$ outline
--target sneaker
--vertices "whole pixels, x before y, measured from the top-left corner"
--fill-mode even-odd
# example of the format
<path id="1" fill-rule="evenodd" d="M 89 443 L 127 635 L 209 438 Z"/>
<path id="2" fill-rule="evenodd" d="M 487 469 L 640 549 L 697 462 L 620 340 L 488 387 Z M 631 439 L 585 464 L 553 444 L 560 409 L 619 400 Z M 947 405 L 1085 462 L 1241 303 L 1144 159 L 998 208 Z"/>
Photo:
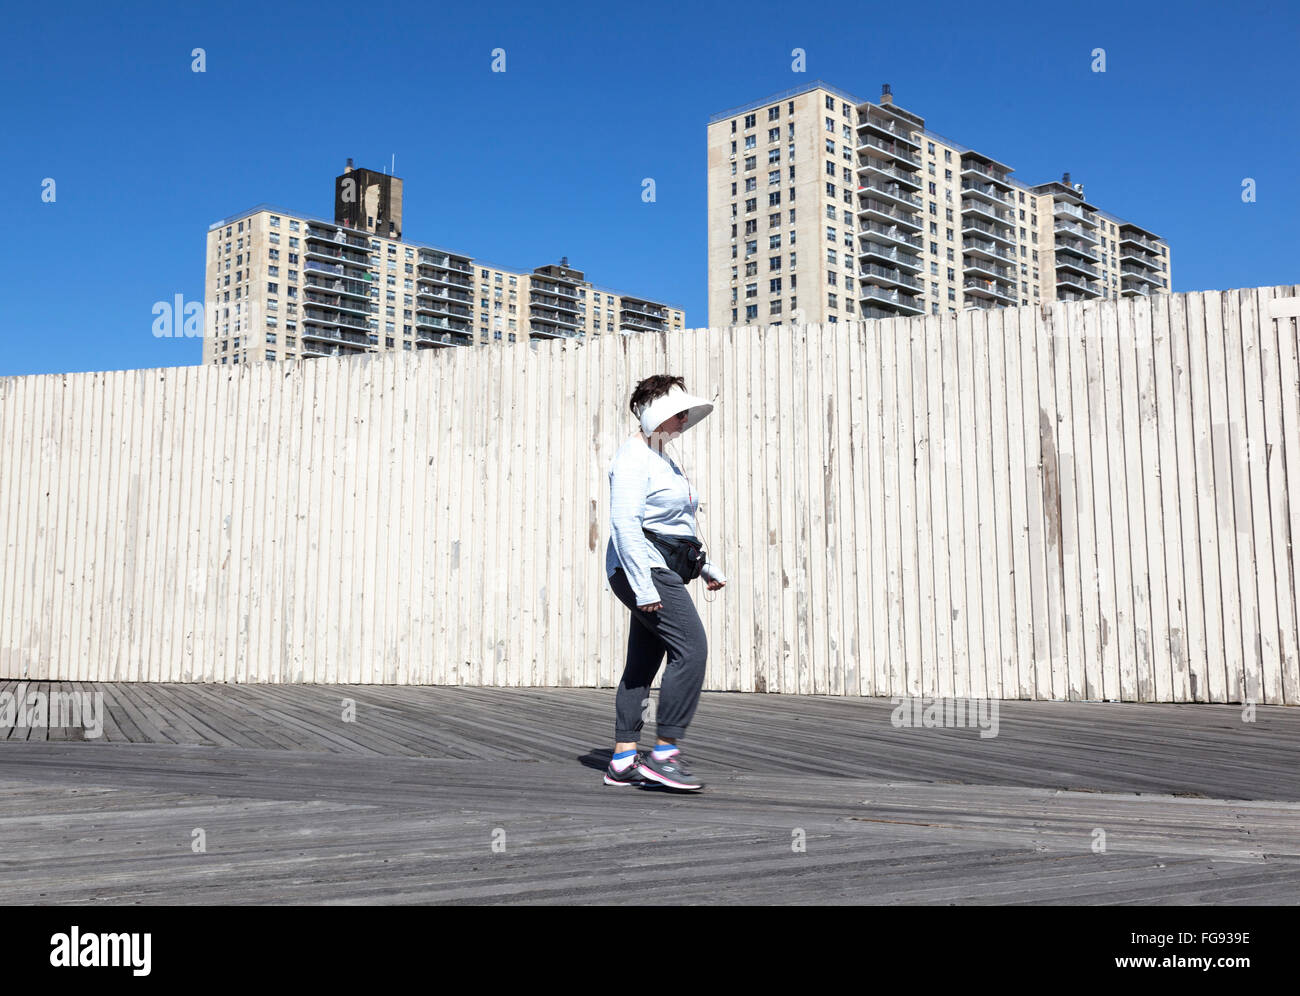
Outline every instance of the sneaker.
<path id="1" fill-rule="evenodd" d="M 612 765 L 612 759 L 604 775 L 604 784 L 617 786 L 632 785 L 640 785 L 645 783 L 645 779 L 641 772 L 641 766 L 643 759 L 642 753 L 638 751 L 631 764 L 621 772 L 616 771 Z"/>
<path id="2" fill-rule="evenodd" d="M 662 761 L 657 761 L 652 753 L 646 753 L 640 763 L 640 771 L 648 781 L 661 784 L 677 790 L 695 791 L 702 788 L 704 784 L 687 770 L 680 749 L 677 753 Z"/>

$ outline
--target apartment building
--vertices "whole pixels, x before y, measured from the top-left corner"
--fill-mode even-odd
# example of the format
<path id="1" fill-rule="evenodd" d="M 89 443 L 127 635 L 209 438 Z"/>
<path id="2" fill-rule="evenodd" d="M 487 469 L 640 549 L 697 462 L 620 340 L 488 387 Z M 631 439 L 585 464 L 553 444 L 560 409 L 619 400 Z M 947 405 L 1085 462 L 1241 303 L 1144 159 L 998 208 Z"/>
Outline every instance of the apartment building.
<path id="1" fill-rule="evenodd" d="M 352 160 L 335 182 L 335 217 L 332 222 L 263 205 L 211 225 L 207 235 L 206 292 L 207 331 L 203 347 L 203 363 L 283 361 L 391 350 L 444 348 L 533 339 L 684 329 L 684 310 L 645 296 L 631 295 L 596 285 L 565 259 L 527 271 L 489 263 L 468 254 L 402 239 L 402 179 L 351 165 Z"/>
<path id="2" fill-rule="evenodd" d="M 1171 291 L 1170 246 L 1153 232 L 1100 209 L 1070 177 L 1030 186 L 1012 177 L 1012 166 L 928 130 L 922 117 L 895 104 L 888 84 L 877 101 L 865 101 L 820 80 L 710 117 L 708 124 L 709 325 L 835 322 L 1032 304 L 1057 300 L 1105 299 Z"/>

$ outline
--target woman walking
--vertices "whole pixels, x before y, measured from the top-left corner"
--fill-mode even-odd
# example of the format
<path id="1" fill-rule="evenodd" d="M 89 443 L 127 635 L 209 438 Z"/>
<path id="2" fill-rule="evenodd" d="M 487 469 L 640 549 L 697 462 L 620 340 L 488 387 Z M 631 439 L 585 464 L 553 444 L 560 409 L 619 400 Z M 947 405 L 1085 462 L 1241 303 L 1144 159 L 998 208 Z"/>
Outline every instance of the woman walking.
<path id="1" fill-rule="evenodd" d="M 610 466 L 610 537 L 605 558 L 610 588 L 631 612 L 626 665 L 616 696 L 615 747 L 604 780 L 605 785 L 662 784 L 678 790 L 700 790 L 704 785 L 687 770 L 678 743 L 695 713 L 704 677 L 707 653 L 705 630 L 685 585 L 699 573 L 710 591 L 723 587 L 727 579 L 710 563 L 702 562 L 695 519 L 700 496 L 664 450 L 664 444 L 707 416 L 714 409 L 711 402 L 686 394 L 684 379 L 661 373 L 638 382 L 628 404 L 641 429 L 618 449 Z M 643 706 L 666 652 L 668 659 L 656 712 L 657 744 L 649 755 L 638 752 Z"/>

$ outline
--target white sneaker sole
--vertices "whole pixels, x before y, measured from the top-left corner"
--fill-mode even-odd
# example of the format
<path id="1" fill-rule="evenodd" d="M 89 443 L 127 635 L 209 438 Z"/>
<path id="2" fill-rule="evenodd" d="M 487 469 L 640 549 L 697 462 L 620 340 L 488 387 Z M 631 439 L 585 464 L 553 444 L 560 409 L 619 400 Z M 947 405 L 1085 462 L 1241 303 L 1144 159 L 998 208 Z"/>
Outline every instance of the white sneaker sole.
<path id="1" fill-rule="evenodd" d="M 643 764 L 640 768 L 641 775 L 645 778 L 675 789 L 686 791 L 696 791 L 701 789 L 703 785 L 699 783 L 693 784 L 685 784 L 671 779 L 658 773 Z"/>
<path id="2" fill-rule="evenodd" d="M 604 777 L 604 784 L 612 786 L 631 786 L 639 784 L 644 784 L 644 782 L 640 780 L 635 780 L 621 781 L 613 779 L 607 774 Z"/>

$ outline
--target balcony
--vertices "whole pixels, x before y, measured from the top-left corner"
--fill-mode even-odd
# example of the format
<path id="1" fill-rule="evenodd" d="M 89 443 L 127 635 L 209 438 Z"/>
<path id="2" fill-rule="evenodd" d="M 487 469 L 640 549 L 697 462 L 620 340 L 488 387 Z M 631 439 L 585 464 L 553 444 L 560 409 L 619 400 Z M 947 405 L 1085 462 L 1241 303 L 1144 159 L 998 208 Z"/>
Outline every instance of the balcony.
<path id="1" fill-rule="evenodd" d="M 430 284 L 451 287 L 473 288 L 472 280 L 454 274 L 447 270 L 431 268 L 432 272 L 420 272 L 419 281 Z M 420 270 L 424 270 L 427 264 L 420 264 Z"/>
<path id="2" fill-rule="evenodd" d="M 308 244 L 304 250 L 304 256 L 309 259 L 316 258 L 355 267 L 370 268 L 370 259 L 368 255 L 359 255 L 338 248 L 331 244 Z"/>
<path id="3" fill-rule="evenodd" d="M 529 295 L 530 304 L 537 306 L 559 311 L 566 311 L 576 316 L 580 311 L 567 294 L 563 296 L 558 295 L 538 293 L 534 292 Z"/>
<path id="4" fill-rule="evenodd" d="M 859 120 L 858 132 L 876 132 L 894 140 L 903 143 L 919 150 L 920 144 L 911 137 L 916 128 L 910 128 L 900 122 L 885 119 L 869 112 L 865 117 Z"/>
<path id="5" fill-rule="evenodd" d="M 1162 251 L 1159 244 L 1143 236 L 1132 234 L 1125 235 L 1122 228 L 1119 239 L 1121 246 L 1128 244 L 1135 245 L 1147 250 L 1151 254 L 1157 256 L 1162 256 Z"/>
<path id="6" fill-rule="evenodd" d="M 1146 269 L 1157 271 L 1162 269 L 1160 261 L 1140 249 L 1125 247 L 1120 249 L 1121 261 L 1139 264 Z"/>
<path id="7" fill-rule="evenodd" d="M 667 331 L 668 327 L 666 321 L 637 314 L 624 312 L 621 316 L 618 324 L 620 330 L 629 329 L 636 331 Z"/>
<path id="8" fill-rule="evenodd" d="M 904 231 L 895 226 L 865 223 L 860 226 L 858 235 L 860 242 L 875 243 L 882 243 L 888 246 L 897 245 L 913 247 L 920 251 L 923 247 L 923 241 L 921 237 L 911 232 Z"/>
<path id="9" fill-rule="evenodd" d="M 1053 213 L 1056 218 L 1068 217 L 1077 219 L 1085 225 L 1093 228 L 1097 227 L 1097 218 L 1096 214 L 1066 200 L 1056 200 L 1053 206 Z"/>
<path id="10" fill-rule="evenodd" d="M 901 317 L 898 312 L 883 307 L 865 306 L 859 306 L 859 318 L 863 320 L 880 320 L 895 319 Z"/>
<path id="11" fill-rule="evenodd" d="M 1145 284 L 1156 286 L 1162 286 L 1164 281 L 1152 271 L 1144 268 L 1125 264 L 1121 266 L 1121 280 L 1127 277 Z"/>
<path id="12" fill-rule="evenodd" d="M 369 270 L 361 264 L 354 263 L 346 260 L 341 264 L 337 262 L 326 262 L 308 257 L 303 261 L 303 271 L 305 279 L 313 273 L 323 273 L 338 277 L 345 277 L 351 280 L 371 280 Z M 362 267 L 362 273 L 350 272 L 344 267 Z"/>
<path id="13" fill-rule="evenodd" d="M 621 311 L 641 314 L 660 319 L 668 319 L 668 309 L 632 298 L 624 297 L 620 301 Z"/>
<path id="14" fill-rule="evenodd" d="M 447 342 L 448 338 L 465 337 L 473 334 L 473 326 L 466 321 L 447 321 L 440 319 L 416 319 L 415 326 L 415 332 L 416 342 L 425 341 L 436 341 Z"/>
<path id="15" fill-rule="evenodd" d="M 531 279 L 533 286 L 537 288 L 540 293 L 553 294 L 576 301 L 578 297 L 576 285 L 557 282 L 547 277 L 534 274 Z"/>
<path id="16" fill-rule="evenodd" d="M 329 317 L 312 309 L 306 309 L 303 321 L 313 323 L 319 326 L 344 330 L 353 330 L 363 332 L 369 332 L 368 320 L 360 320 L 342 313 Z"/>
<path id="17" fill-rule="evenodd" d="M 995 225 L 980 221 L 971 215 L 962 214 L 962 222 L 963 240 L 968 232 L 973 235 L 983 234 L 986 238 L 1013 248 L 1016 244 L 1009 226 Z"/>
<path id="18" fill-rule="evenodd" d="M 467 261 L 458 259 L 445 254 L 428 251 L 420 251 L 418 258 L 418 265 L 453 271 L 472 275 L 474 269 Z"/>
<path id="19" fill-rule="evenodd" d="M 459 291 L 449 290 L 440 285 L 426 285 L 420 281 L 417 285 L 417 300 L 422 297 L 441 302 L 454 302 L 467 304 L 472 304 L 472 295 Z"/>
<path id="20" fill-rule="evenodd" d="M 304 325 L 300 330 L 299 335 L 305 349 L 308 341 L 335 344 L 335 348 L 344 347 L 349 347 L 348 352 L 367 352 L 371 345 L 368 334 L 361 334 L 328 328 L 313 328 Z"/>
<path id="21" fill-rule="evenodd" d="M 1004 207 L 1008 206 L 1012 202 L 1009 192 L 991 183 L 986 183 L 973 179 L 962 179 L 961 189 L 964 193 L 976 197 L 986 198 L 995 202 Z"/>
<path id="22" fill-rule="evenodd" d="M 1063 299 L 1060 294 L 1072 292 L 1083 295 L 1080 299 L 1087 299 L 1101 296 L 1099 285 L 1082 276 L 1066 271 L 1058 271 L 1056 283 L 1058 294 L 1058 299 Z"/>
<path id="23" fill-rule="evenodd" d="M 919 293 L 924 289 L 923 284 L 916 277 L 902 272 L 898 269 L 871 264 L 867 264 L 860 267 L 859 275 L 863 285 L 870 284 L 899 288 L 911 288 Z"/>
<path id="24" fill-rule="evenodd" d="M 897 184 L 878 184 L 873 182 L 861 185 L 856 189 L 859 195 L 866 193 L 898 204 L 908 208 L 920 209 L 924 203 L 921 197 L 901 189 Z"/>
<path id="25" fill-rule="evenodd" d="M 563 326 L 567 328 L 577 328 L 578 324 L 569 313 L 561 311 L 541 305 L 533 304 L 530 308 L 530 318 L 534 324 L 540 322 L 544 324 L 554 324 Z"/>
<path id="26" fill-rule="evenodd" d="M 859 151 L 868 149 L 885 158 L 914 164 L 919 168 L 922 163 L 921 157 L 902 146 L 873 135 L 867 135 L 860 140 Z"/>
<path id="27" fill-rule="evenodd" d="M 986 258 L 971 256 L 963 256 L 963 270 L 965 274 L 970 274 L 988 279 L 999 279 L 1014 284 L 1017 279 L 1013 271 L 1004 266 L 1000 266 Z"/>
<path id="28" fill-rule="evenodd" d="M 904 226 L 919 232 L 923 226 L 914 213 L 896 209 L 895 205 L 864 196 L 860 196 L 857 214 L 859 218 L 866 218 L 878 221 L 891 222 L 896 226 Z"/>
<path id="29" fill-rule="evenodd" d="M 310 275 L 313 271 L 323 273 L 331 274 L 340 276 L 344 274 L 344 269 L 342 265 L 322 262 L 309 258 L 303 265 L 304 274 Z"/>
<path id="30" fill-rule="evenodd" d="M 916 314 L 922 314 L 924 310 L 920 302 L 911 295 L 905 295 L 899 291 L 868 284 L 861 288 L 861 301 L 889 305 L 899 312 L 909 315 Z M 889 317 L 897 317 L 895 314 Z"/>
<path id="31" fill-rule="evenodd" d="M 304 296 L 304 302 L 321 308 L 352 313 L 365 316 L 370 314 L 368 308 L 358 306 L 358 304 L 350 300 L 346 300 L 340 296 L 330 296 L 313 293 L 309 290 Z"/>
<path id="32" fill-rule="evenodd" d="M 1064 271 L 1075 273 L 1081 273 L 1095 277 L 1100 275 L 1099 268 L 1083 260 L 1069 254 L 1057 253 L 1055 261 L 1058 277 Z"/>
<path id="33" fill-rule="evenodd" d="M 417 333 L 421 330 L 438 331 L 449 331 L 457 333 L 469 333 L 471 329 L 471 322 L 460 318 L 449 319 L 444 317 L 436 318 L 430 318 L 417 316 L 415 323 Z"/>
<path id="34" fill-rule="evenodd" d="M 471 308 L 463 304 L 425 298 L 417 301 L 415 312 L 417 316 L 424 314 L 437 315 L 449 315 L 472 320 L 473 312 Z"/>
<path id="35" fill-rule="evenodd" d="M 1057 234 L 1067 233 L 1094 244 L 1099 244 L 1099 239 L 1095 233 L 1082 225 L 1067 220 L 1058 220 L 1055 225 L 1054 230 Z"/>
<path id="36" fill-rule="evenodd" d="M 580 338 L 582 333 L 575 329 L 568 329 L 561 327 L 555 327 L 540 325 L 535 325 L 530 328 L 529 334 L 534 337 L 554 339 L 563 338 Z"/>
<path id="37" fill-rule="evenodd" d="M 1014 288 L 1007 288 L 995 281 L 969 277 L 963 280 L 963 292 L 974 297 L 1006 303 L 1016 303 L 1016 294 Z"/>
<path id="38" fill-rule="evenodd" d="M 1152 287 L 1146 284 L 1124 279 L 1121 283 L 1121 296 L 1149 296 L 1154 292 Z"/>
<path id="39" fill-rule="evenodd" d="M 1014 189 L 1008 178 L 1009 173 L 991 165 L 975 159 L 962 159 L 961 164 L 961 172 L 963 180 L 977 180 L 981 179 L 1008 191 Z"/>
<path id="40" fill-rule="evenodd" d="M 1011 212 L 1004 207 L 1000 207 L 985 201 L 971 198 L 963 200 L 960 205 L 963 216 L 972 215 L 977 218 L 982 218 L 993 224 L 1000 224 L 1014 228 L 1015 220 Z"/>
<path id="41" fill-rule="evenodd" d="M 860 260 L 879 261 L 894 267 L 916 273 L 922 269 L 922 264 L 918 256 L 911 253 L 901 251 L 895 247 L 886 247 L 868 241 L 860 250 L 859 255 Z M 860 263 L 861 267 L 868 264 Z"/>
<path id="42" fill-rule="evenodd" d="M 340 264 L 345 260 L 341 249 L 337 249 L 332 245 L 309 245 L 305 249 L 304 256 L 308 259 L 319 259 L 336 262 Z"/>
<path id="43" fill-rule="evenodd" d="M 888 161 L 867 155 L 859 155 L 859 173 L 865 173 L 867 177 L 885 179 L 909 186 L 915 189 L 921 189 L 921 178 L 915 173 L 900 169 Z"/>
<path id="44" fill-rule="evenodd" d="M 1084 242 L 1072 239 L 1063 239 L 1058 236 L 1055 243 L 1055 248 L 1058 253 L 1069 253 L 1094 263 L 1099 260 L 1099 255 L 1095 248 Z"/>
<path id="45" fill-rule="evenodd" d="M 991 259 L 1000 259 L 1014 264 L 1018 262 L 1014 254 L 999 246 L 996 242 L 976 237 L 964 238 L 962 249 L 967 256 L 982 256 Z"/>
<path id="46" fill-rule="evenodd" d="M 341 357 L 354 356 L 377 351 L 370 347 L 362 348 L 349 348 L 339 345 L 308 345 L 304 344 L 301 349 L 301 358 L 334 357 Z"/>
<path id="47" fill-rule="evenodd" d="M 309 224 L 305 233 L 306 239 L 314 241 L 325 241 L 339 244 L 362 250 L 368 253 L 372 250 L 366 237 L 356 235 L 351 235 L 341 228 L 323 228 L 318 225 Z"/>
<path id="48" fill-rule="evenodd" d="M 436 331 L 432 330 L 426 331 L 417 329 L 415 339 L 417 350 L 430 348 L 465 347 L 472 345 L 472 331 L 468 328 L 463 329 Z"/>

